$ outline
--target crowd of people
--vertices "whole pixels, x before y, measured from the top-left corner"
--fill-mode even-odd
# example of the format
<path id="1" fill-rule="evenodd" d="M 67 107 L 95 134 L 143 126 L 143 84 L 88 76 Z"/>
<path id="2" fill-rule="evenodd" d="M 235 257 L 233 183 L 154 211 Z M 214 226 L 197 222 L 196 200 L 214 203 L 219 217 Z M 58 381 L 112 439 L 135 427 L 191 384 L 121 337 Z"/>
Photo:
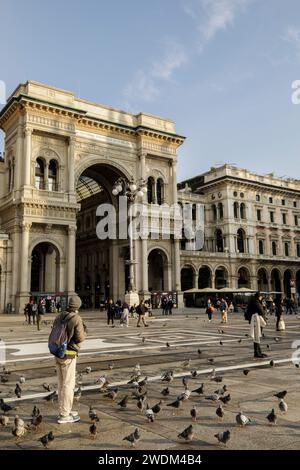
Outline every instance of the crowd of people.
<path id="1" fill-rule="evenodd" d="M 37 329 L 40 330 L 41 328 L 41 321 L 42 317 L 46 314 L 46 302 L 44 298 L 40 298 L 38 302 L 33 298 L 31 298 L 24 308 L 24 314 L 26 322 L 30 325 L 37 325 Z M 60 302 L 57 302 L 55 306 L 55 312 L 60 314 L 61 308 Z"/>

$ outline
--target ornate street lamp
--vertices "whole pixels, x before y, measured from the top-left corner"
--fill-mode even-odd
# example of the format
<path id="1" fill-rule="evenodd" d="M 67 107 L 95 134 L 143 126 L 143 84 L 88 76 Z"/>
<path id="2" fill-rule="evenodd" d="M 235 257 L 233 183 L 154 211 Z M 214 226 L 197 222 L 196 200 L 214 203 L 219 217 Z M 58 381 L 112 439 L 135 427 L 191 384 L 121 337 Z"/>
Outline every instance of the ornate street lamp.
<path id="1" fill-rule="evenodd" d="M 133 245 L 132 222 L 132 216 L 130 208 L 137 198 L 142 198 L 147 192 L 147 185 L 144 179 L 135 180 L 133 178 L 129 181 L 123 178 L 119 178 L 113 185 L 112 194 L 115 196 L 121 195 L 126 197 L 128 201 L 129 205 L 129 224 L 130 229 L 129 238 L 129 245 L 130 251 L 129 258 L 129 292 L 135 292 L 134 264 L 133 255 Z"/>

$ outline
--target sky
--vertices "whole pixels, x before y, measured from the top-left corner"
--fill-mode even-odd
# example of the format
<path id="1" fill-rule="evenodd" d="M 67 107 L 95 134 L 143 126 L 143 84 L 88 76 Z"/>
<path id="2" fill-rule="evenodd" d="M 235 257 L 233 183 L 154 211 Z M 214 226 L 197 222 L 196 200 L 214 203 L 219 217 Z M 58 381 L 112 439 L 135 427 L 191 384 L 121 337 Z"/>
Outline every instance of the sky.
<path id="1" fill-rule="evenodd" d="M 300 105 L 292 102 L 292 83 L 300 78 L 300 0 L 150 0 L 42 0 L 0 0 L 0 84 L 5 83 L 7 97 L 19 83 L 31 79 L 72 91 L 79 97 L 136 113 L 142 111 L 170 118 L 176 121 L 177 132 L 188 139 L 178 151 L 178 181 L 189 178 L 208 170 L 212 166 L 229 162 L 262 174 L 274 172 L 277 176 L 300 178 L 299 156 L 300 152 Z"/>

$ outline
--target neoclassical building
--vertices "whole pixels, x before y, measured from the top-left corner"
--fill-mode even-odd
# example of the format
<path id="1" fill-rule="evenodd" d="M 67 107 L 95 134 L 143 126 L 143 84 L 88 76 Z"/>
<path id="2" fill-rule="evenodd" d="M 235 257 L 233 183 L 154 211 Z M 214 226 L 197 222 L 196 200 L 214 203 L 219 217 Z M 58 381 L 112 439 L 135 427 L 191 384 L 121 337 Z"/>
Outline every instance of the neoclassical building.
<path id="1" fill-rule="evenodd" d="M 179 201 L 196 202 L 197 196 L 205 205 L 205 244 L 203 249 L 197 252 L 186 250 L 183 242 L 181 249 L 181 289 L 213 287 L 217 289 L 228 287 L 233 289 L 245 287 L 266 292 L 281 292 L 290 297 L 296 295 L 299 299 L 300 289 L 300 181 L 292 178 L 284 179 L 276 177 L 272 174 L 262 176 L 232 165 L 224 165 L 179 184 Z"/>
<path id="2" fill-rule="evenodd" d="M 0 128 L 5 132 L 5 158 L 0 160 L 0 312 L 5 311 L 8 305 L 15 312 L 22 312 L 30 295 L 46 294 L 49 299 L 55 296 L 65 298 L 77 290 L 86 302 L 96 307 L 108 296 L 122 299 L 127 288 L 128 270 L 128 240 L 98 240 L 95 229 L 97 222 L 96 207 L 103 202 L 111 203 L 118 209 L 118 199 L 111 193 L 115 183 L 120 178 L 124 181 L 144 181 L 148 188 L 148 193 L 144 195 L 143 202 L 157 206 L 177 203 L 177 150 L 185 138 L 177 134 L 174 121 L 143 113 L 135 115 L 77 98 L 73 93 L 32 81 L 18 86 L 8 99 L 6 106 L 0 111 Z M 167 240 L 159 236 L 134 240 L 133 251 L 135 290 L 141 297 L 149 295 L 149 291 L 180 291 L 180 241 L 171 236 Z"/>
<path id="3" fill-rule="evenodd" d="M 191 288 L 249 288 L 300 296 L 300 180 L 280 179 L 271 174 L 263 176 L 231 165 L 219 167 L 177 185 L 177 150 L 185 138 L 177 134 L 174 121 L 143 113 L 136 115 L 77 98 L 73 93 L 32 81 L 17 86 L 0 113 L 0 128 L 5 132 L 5 156 L 0 155 L 0 312 L 10 310 L 21 313 L 30 296 L 47 298 L 48 302 L 59 299 L 63 302 L 75 291 L 79 293 L 85 305 L 97 308 L 108 297 L 122 300 L 129 289 L 130 268 L 133 264 L 134 290 L 141 298 L 148 298 L 151 292 L 177 292 L 178 304 L 182 305 L 182 292 Z M 111 204 L 119 215 L 119 199 L 112 193 L 117 180 L 147 185 L 147 192 L 139 201 L 152 210 L 150 236 L 134 239 L 131 258 L 128 238 L 100 240 L 96 233 L 98 223 L 97 208 L 102 204 Z M 169 237 L 162 215 L 165 205 L 192 204 L 193 219 L 199 206 L 205 207 L 204 246 L 196 251 L 192 241 L 175 236 L 175 215 L 170 221 Z M 117 216 L 117 234 L 126 221 Z"/>

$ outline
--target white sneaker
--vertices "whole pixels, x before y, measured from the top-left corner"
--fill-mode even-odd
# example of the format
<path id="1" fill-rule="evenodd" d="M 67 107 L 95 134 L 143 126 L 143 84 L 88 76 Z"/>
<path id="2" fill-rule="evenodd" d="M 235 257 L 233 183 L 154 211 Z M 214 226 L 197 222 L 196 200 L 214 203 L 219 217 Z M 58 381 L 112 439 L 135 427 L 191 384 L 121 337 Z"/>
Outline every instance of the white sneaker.
<path id="1" fill-rule="evenodd" d="M 76 417 L 80 414 L 76 411 L 71 411 L 70 414 L 71 416 Z M 60 414 L 57 416 L 57 419 L 59 419 L 64 416 Z"/>
<path id="2" fill-rule="evenodd" d="M 76 422 L 80 421 L 80 416 L 78 414 L 75 416 L 74 417 L 71 413 L 69 416 L 61 416 L 57 421 L 58 424 L 69 424 L 76 423 Z"/>

